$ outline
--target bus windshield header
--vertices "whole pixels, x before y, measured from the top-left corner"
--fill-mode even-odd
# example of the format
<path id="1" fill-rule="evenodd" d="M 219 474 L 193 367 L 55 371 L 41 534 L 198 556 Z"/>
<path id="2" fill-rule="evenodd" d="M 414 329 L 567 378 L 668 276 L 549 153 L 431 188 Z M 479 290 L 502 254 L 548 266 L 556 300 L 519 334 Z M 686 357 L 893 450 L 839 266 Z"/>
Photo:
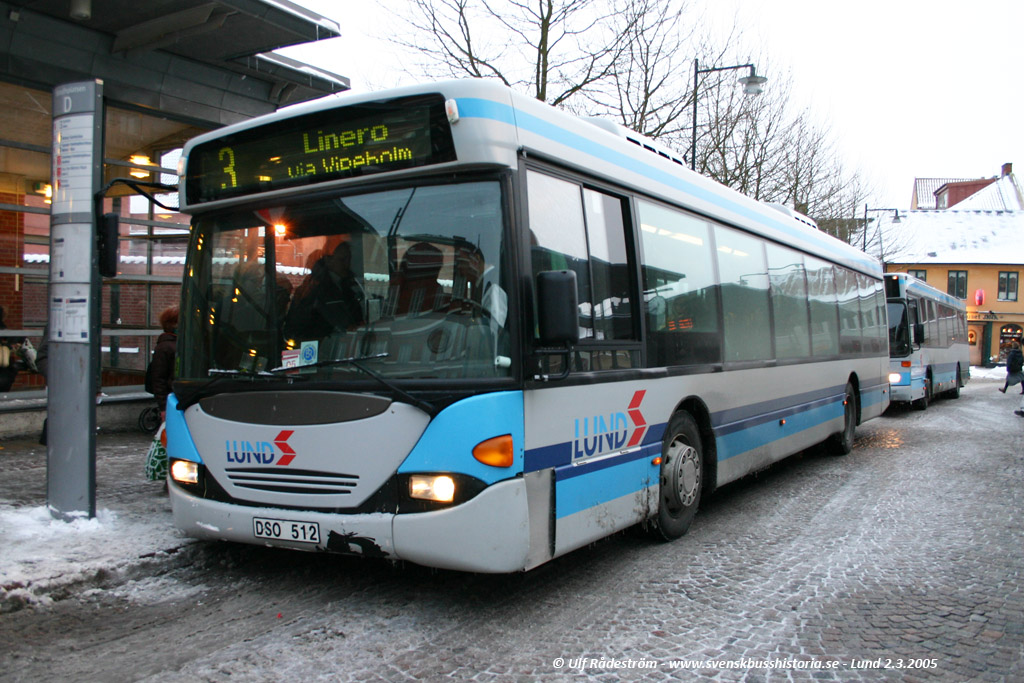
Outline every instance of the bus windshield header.
<path id="1" fill-rule="evenodd" d="M 231 134 L 197 145 L 189 154 L 184 175 L 189 204 L 206 202 L 283 188 L 454 161 L 456 156 L 442 95 L 432 94 L 373 102 L 326 110 L 303 116 L 293 117 Z"/>

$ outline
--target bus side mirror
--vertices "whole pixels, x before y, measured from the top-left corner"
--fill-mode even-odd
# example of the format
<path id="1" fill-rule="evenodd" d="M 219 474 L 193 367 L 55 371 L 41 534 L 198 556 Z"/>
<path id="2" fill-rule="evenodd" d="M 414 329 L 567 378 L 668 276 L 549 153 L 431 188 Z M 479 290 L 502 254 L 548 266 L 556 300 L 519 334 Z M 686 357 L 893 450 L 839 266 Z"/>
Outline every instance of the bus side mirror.
<path id="1" fill-rule="evenodd" d="M 97 245 L 98 267 L 99 274 L 103 277 L 112 278 L 116 276 L 119 258 L 119 246 L 118 242 L 119 232 L 119 216 L 115 213 L 106 213 L 101 216 L 97 226 Z"/>
<path id="2" fill-rule="evenodd" d="M 540 272 L 537 276 L 538 325 L 541 345 L 564 346 L 576 344 L 579 340 L 578 309 L 578 298 L 575 272 L 568 270 Z"/>
<path id="3" fill-rule="evenodd" d="M 925 327 L 923 323 L 915 323 L 913 328 L 914 334 L 914 343 L 919 344 L 923 344 L 925 341 Z"/>

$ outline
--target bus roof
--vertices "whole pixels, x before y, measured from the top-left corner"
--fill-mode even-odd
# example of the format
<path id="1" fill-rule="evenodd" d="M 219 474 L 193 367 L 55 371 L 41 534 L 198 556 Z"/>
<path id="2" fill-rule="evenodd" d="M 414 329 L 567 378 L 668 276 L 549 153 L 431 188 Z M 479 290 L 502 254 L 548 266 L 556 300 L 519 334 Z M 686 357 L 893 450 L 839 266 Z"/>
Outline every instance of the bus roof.
<path id="1" fill-rule="evenodd" d="M 926 282 L 906 273 L 886 273 L 884 278 L 898 281 L 900 285 L 900 291 L 909 293 L 923 298 L 937 301 L 958 310 L 966 310 L 966 303 L 962 300 L 957 298 L 930 285 Z"/>

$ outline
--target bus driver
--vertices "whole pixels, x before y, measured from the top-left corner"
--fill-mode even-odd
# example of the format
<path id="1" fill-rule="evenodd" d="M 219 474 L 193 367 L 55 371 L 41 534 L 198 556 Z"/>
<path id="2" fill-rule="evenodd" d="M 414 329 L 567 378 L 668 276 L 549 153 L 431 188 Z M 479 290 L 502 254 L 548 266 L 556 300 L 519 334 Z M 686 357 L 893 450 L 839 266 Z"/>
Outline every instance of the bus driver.
<path id="1" fill-rule="evenodd" d="M 311 339 L 324 338 L 335 332 L 344 332 L 364 322 L 365 294 L 351 267 L 352 254 L 349 242 L 341 241 L 333 251 L 319 259 L 313 266 L 310 273 L 296 289 L 285 321 L 284 330 L 285 337 L 297 339 Z"/>

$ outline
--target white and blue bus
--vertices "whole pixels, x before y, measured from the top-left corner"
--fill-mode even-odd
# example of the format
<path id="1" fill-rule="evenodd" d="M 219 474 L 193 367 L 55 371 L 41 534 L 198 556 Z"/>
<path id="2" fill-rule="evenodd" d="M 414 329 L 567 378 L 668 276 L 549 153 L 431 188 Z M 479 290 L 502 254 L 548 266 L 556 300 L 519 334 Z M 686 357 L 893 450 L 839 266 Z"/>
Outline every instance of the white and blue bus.
<path id="1" fill-rule="evenodd" d="M 944 394 L 955 399 L 970 376 L 968 336 L 965 302 L 937 289 L 910 275 L 901 273 L 885 274 L 885 284 L 889 333 L 891 402 L 909 403 L 916 409 L 925 410 L 935 395 Z"/>
<path id="2" fill-rule="evenodd" d="M 405 560 L 429 566 L 484 572 L 524 571 L 629 526 L 642 524 L 665 540 L 685 534 L 702 498 L 715 488 L 820 442 L 849 453 L 857 423 L 883 413 L 889 402 L 883 274 L 877 261 L 815 229 L 811 222 L 744 197 L 688 170 L 674 154 L 615 125 L 576 118 L 492 82 L 465 80 L 319 100 L 199 136 L 184 149 L 180 207 L 194 216 L 182 296 L 178 373 L 167 414 L 171 501 L 176 525 L 196 537 Z"/>

